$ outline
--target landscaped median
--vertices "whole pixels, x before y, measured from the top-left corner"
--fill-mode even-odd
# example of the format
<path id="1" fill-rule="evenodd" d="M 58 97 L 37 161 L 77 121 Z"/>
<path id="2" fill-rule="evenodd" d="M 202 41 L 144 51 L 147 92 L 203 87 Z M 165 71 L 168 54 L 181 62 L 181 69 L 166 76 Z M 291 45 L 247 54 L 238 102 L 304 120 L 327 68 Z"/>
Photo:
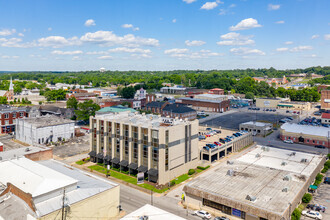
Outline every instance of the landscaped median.
<path id="1" fill-rule="evenodd" d="M 157 186 L 162 188 L 158 188 L 151 184 L 145 182 L 145 183 L 141 184 L 137 184 L 137 180 L 136 175 L 129 175 L 127 171 L 120 171 L 119 169 L 111 168 L 108 172 L 106 167 L 102 164 L 99 163 L 97 164 L 86 167 L 88 168 L 92 171 L 95 171 L 106 175 L 108 174 L 112 177 L 126 182 L 143 188 L 157 193 L 162 193 L 170 189 L 168 188 L 172 187 L 181 183 L 203 171 L 209 168 L 211 166 L 204 167 L 200 167 L 200 166 L 195 169 L 193 169 L 189 170 L 189 173 L 184 174 L 180 176 L 179 176 L 171 181 L 170 182 L 169 187 L 166 186 Z M 77 165 L 82 165 L 90 161 L 87 159 L 89 158 L 82 160 L 76 162 Z"/>

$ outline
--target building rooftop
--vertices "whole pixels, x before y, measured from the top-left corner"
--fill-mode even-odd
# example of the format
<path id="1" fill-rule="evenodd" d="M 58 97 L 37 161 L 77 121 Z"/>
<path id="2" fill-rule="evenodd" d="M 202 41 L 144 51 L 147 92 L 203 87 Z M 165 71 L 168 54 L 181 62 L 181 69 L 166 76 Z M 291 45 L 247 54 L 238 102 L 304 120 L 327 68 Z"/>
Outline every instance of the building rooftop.
<path id="1" fill-rule="evenodd" d="M 153 101 L 148 103 L 147 102 L 146 107 L 157 108 L 161 108 L 165 103 L 166 102 L 161 102 Z"/>
<path id="2" fill-rule="evenodd" d="M 124 217 L 120 219 L 123 220 L 141 220 L 141 217 L 146 216 L 148 216 L 148 220 L 183 220 L 185 219 L 178 216 L 163 210 L 151 205 L 147 204 L 142 207 L 127 215 Z"/>
<path id="3" fill-rule="evenodd" d="M 176 104 L 170 104 L 166 105 L 163 109 L 163 111 L 166 111 L 174 113 L 182 113 L 195 112 L 197 111 L 193 109 L 184 105 L 178 103 Z"/>
<path id="4" fill-rule="evenodd" d="M 33 124 L 32 125 L 32 126 L 37 127 L 44 127 L 57 125 L 74 123 L 74 121 L 67 119 L 62 118 L 52 115 L 45 115 L 45 116 L 29 118 L 22 118 L 18 119 L 19 121 L 24 120 L 24 122 Z"/>
<path id="5" fill-rule="evenodd" d="M 132 113 L 137 112 L 136 110 L 131 108 L 125 107 L 121 105 L 117 105 L 117 106 L 106 107 L 102 108 L 96 112 L 96 114 L 101 113 L 108 113 L 113 112 L 111 113 L 123 112 L 128 111 Z"/>
<path id="6" fill-rule="evenodd" d="M 324 127 L 313 126 L 307 125 L 301 125 L 293 123 L 286 123 L 281 126 L 281 129 L 285 130 L 286 132 L 299 133 L 310 135 L 315 135 L 319 136 L 328 137 L 328 133 L 330 130 L 330 128 Z"/>
<path id="7" fill-rule="evenodd" d="M 0 105 L 0 113 L 12 112 L 17 111 L 17 112 L 20 111 L 25 111 L 28 109 L 25 107 L 15 107 L 8 105 Z"/>
<path id="8" fill-rule="evenodd" d="M 197 196 L 211 197 L 217 201 L 225 200 L 231 203 L 238 203 L 278 214 L 283 214 L 289 206 L 289 202 L 293 202 L 304 186 L 308 178 L 314 171 L 322 160 L 323 156 L 298 152 L 294 155 L 292 151 L 268 147 L 257 146 L 256 148 L 231 161 L 233 163 L 221 163 L 211 171 L 206 173 L 191 181 L 184 187 L 184 191 Z M 247 196 L 256 198 L 255 202 L 247 200 Z M 302 163 L 301 159 L 307 159 L 307 162 Z M 288 178 L 288 181 L 283 179 Z"/>
<path id="9" fill-rule="evenodd" d="M 6 194 L 0 197 L 0 201 L 3 201 L 0 206 L 0 218 L 1 220 L 12 219 L 21 219 L 32 220 L 37 218 L 37 216 L 29 206 L 20 198 L 13 194 L 10 195 Z"/>
<path id="10" fill-rule="evenodd" d="M 195 98 L 198 99 L 205 99 L 220 100 L 227 99 L 228 96 L 227 95 L 223 95 L 207 94 L 198 94 L 200 95 L 196 95 Z"/>
<path id="11" fill-rule="evenodd" d="M 322 113 L 322 114 L 321 118 L 324 119 L 330 119 L 330 113 Z"/>
<path id="12" fill-rule="evenodd" d="M 47 147 L 42 147 L 30 146 L 28 147 L 23 147 L 6 151 L 0 152 L 0 161 L 6 160 L 10 160 L 15 158 L 24 156 L 25 155 L 36 153 L 41 151 L 45 151 L 51 149 Z"/>
<path id="13" fill-rule="evenodd" d="M 108 114 L 96 115 L 95 118 L 108 121 L 115 121 L 126 124 L 132 124 L 137 126 L 158 128 L 164 126 L 166 127 L 171 126 L 175 126 L 181 124 L 190 124 L 191 122 L 179 119 L 174 119 L 165 117 L 161 117 L 157 115 L 153 115 L 149 114 L 146 115 L 142 114 L 123 112 L 116 114 Z"/>
<path id="14" fill-rule="evenodd" d="M 242 123 L 242 125 L 254 125 L 258 127 L 271 126 L 273 125 L 271 123 L 257 122 L 253 121 L 249 121 L 249 122 Z"/>

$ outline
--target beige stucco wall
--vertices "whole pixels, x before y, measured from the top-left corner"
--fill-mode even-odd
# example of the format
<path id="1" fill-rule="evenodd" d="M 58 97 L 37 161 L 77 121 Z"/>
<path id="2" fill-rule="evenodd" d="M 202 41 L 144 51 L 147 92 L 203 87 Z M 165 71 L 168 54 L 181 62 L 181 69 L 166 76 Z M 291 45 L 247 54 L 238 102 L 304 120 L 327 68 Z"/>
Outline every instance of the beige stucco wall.
<path id="1" fill-rule="evenodd" d="M 116 186 L 113 188 L 108 190 L 71 205 L 71 210 L 68 214 L 66 219 L 84 219 L 89 218 L 94 219 L 105 220 L 110 219 L 119 215 L 119 209 L 118 211 L 120 192 L 120 186 Z M 57 210 L 49 214 L 40 218 L 40 219 L 45 220 L 60 220 L 62 216 L 60 210 Z"/>
<path id="2" fill-rule="evenodd" d="M 256 107 L 263 108 L 276 108 L 279 103 L 282 100 L 278 99 L 267 99 L 257 98 L 256 101 Z M 269 105 L 266 104 L 269 102 Z"/>

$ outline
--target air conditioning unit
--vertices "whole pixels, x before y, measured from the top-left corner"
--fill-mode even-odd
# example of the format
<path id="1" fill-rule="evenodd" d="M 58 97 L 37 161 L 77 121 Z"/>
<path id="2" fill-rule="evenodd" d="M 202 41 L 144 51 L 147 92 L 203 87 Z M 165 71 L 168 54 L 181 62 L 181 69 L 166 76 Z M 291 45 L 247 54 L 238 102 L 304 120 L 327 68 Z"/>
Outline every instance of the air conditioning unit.
<path id="1" fill-rule="evenodd" d="M 252 201 L 252 202 L 256 201 L 256 197 L 251 195 L 247 195 L 246 198 L 246 200 Z"/>
<path id="2" fill-rule="evenodd" d="M 234 174 L 234 170 L 231 169 L 227 171 L 227 175 L 230 176 L 234 176 L 235 172 Z"/>
<path id="3" fill-rule="evenodd" d="M 284 187 L 282 190 L 282 192 L 288 192 L 289 190 L 289 188 L 288 187 Z"/>

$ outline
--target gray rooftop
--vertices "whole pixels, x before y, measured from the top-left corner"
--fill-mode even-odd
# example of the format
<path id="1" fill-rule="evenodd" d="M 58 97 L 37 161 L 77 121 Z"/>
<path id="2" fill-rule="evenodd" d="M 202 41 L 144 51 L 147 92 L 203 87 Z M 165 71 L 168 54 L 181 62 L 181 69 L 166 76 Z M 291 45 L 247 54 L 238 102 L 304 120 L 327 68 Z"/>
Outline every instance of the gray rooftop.
<path id="1" fill-rule="evenodd" d="M 11 150 L 0 152 L 0 156 L 1 160 L 8 160 L 13 159 L 17 157 L 19 157 L 30 154 L 35 153 L 42 151 L 45 151 L 51 149 L 47 147 L 42 147 L 30 146 L 28 147 L 23 147 Z"/>
<path id="2" fill-rule="evenodd" d="M 36 215 L 30 207 L 21 199 L 15 195 L 13 194 L 6 194 L 1 197 L 0 196 L 0 201 L 3 201 L 0 206 L 0 219 L 6 220 L 7 219 L 14 219 L 27 220 L 36 219 L 37 217 Z"/>
<path id="3" fill-rule="evenodd" d="M 29 123 L 33 125 L 35 127 L 44 127 L 58 125 L 65 124 L 74 123 L 74 121 L 67 119 L 66 119 L 52 115 L 44 115 L 46 116 L 27 118 L 22 118 L 17 120 L 20 121 L 24 121 L 25 123 Z"/>

